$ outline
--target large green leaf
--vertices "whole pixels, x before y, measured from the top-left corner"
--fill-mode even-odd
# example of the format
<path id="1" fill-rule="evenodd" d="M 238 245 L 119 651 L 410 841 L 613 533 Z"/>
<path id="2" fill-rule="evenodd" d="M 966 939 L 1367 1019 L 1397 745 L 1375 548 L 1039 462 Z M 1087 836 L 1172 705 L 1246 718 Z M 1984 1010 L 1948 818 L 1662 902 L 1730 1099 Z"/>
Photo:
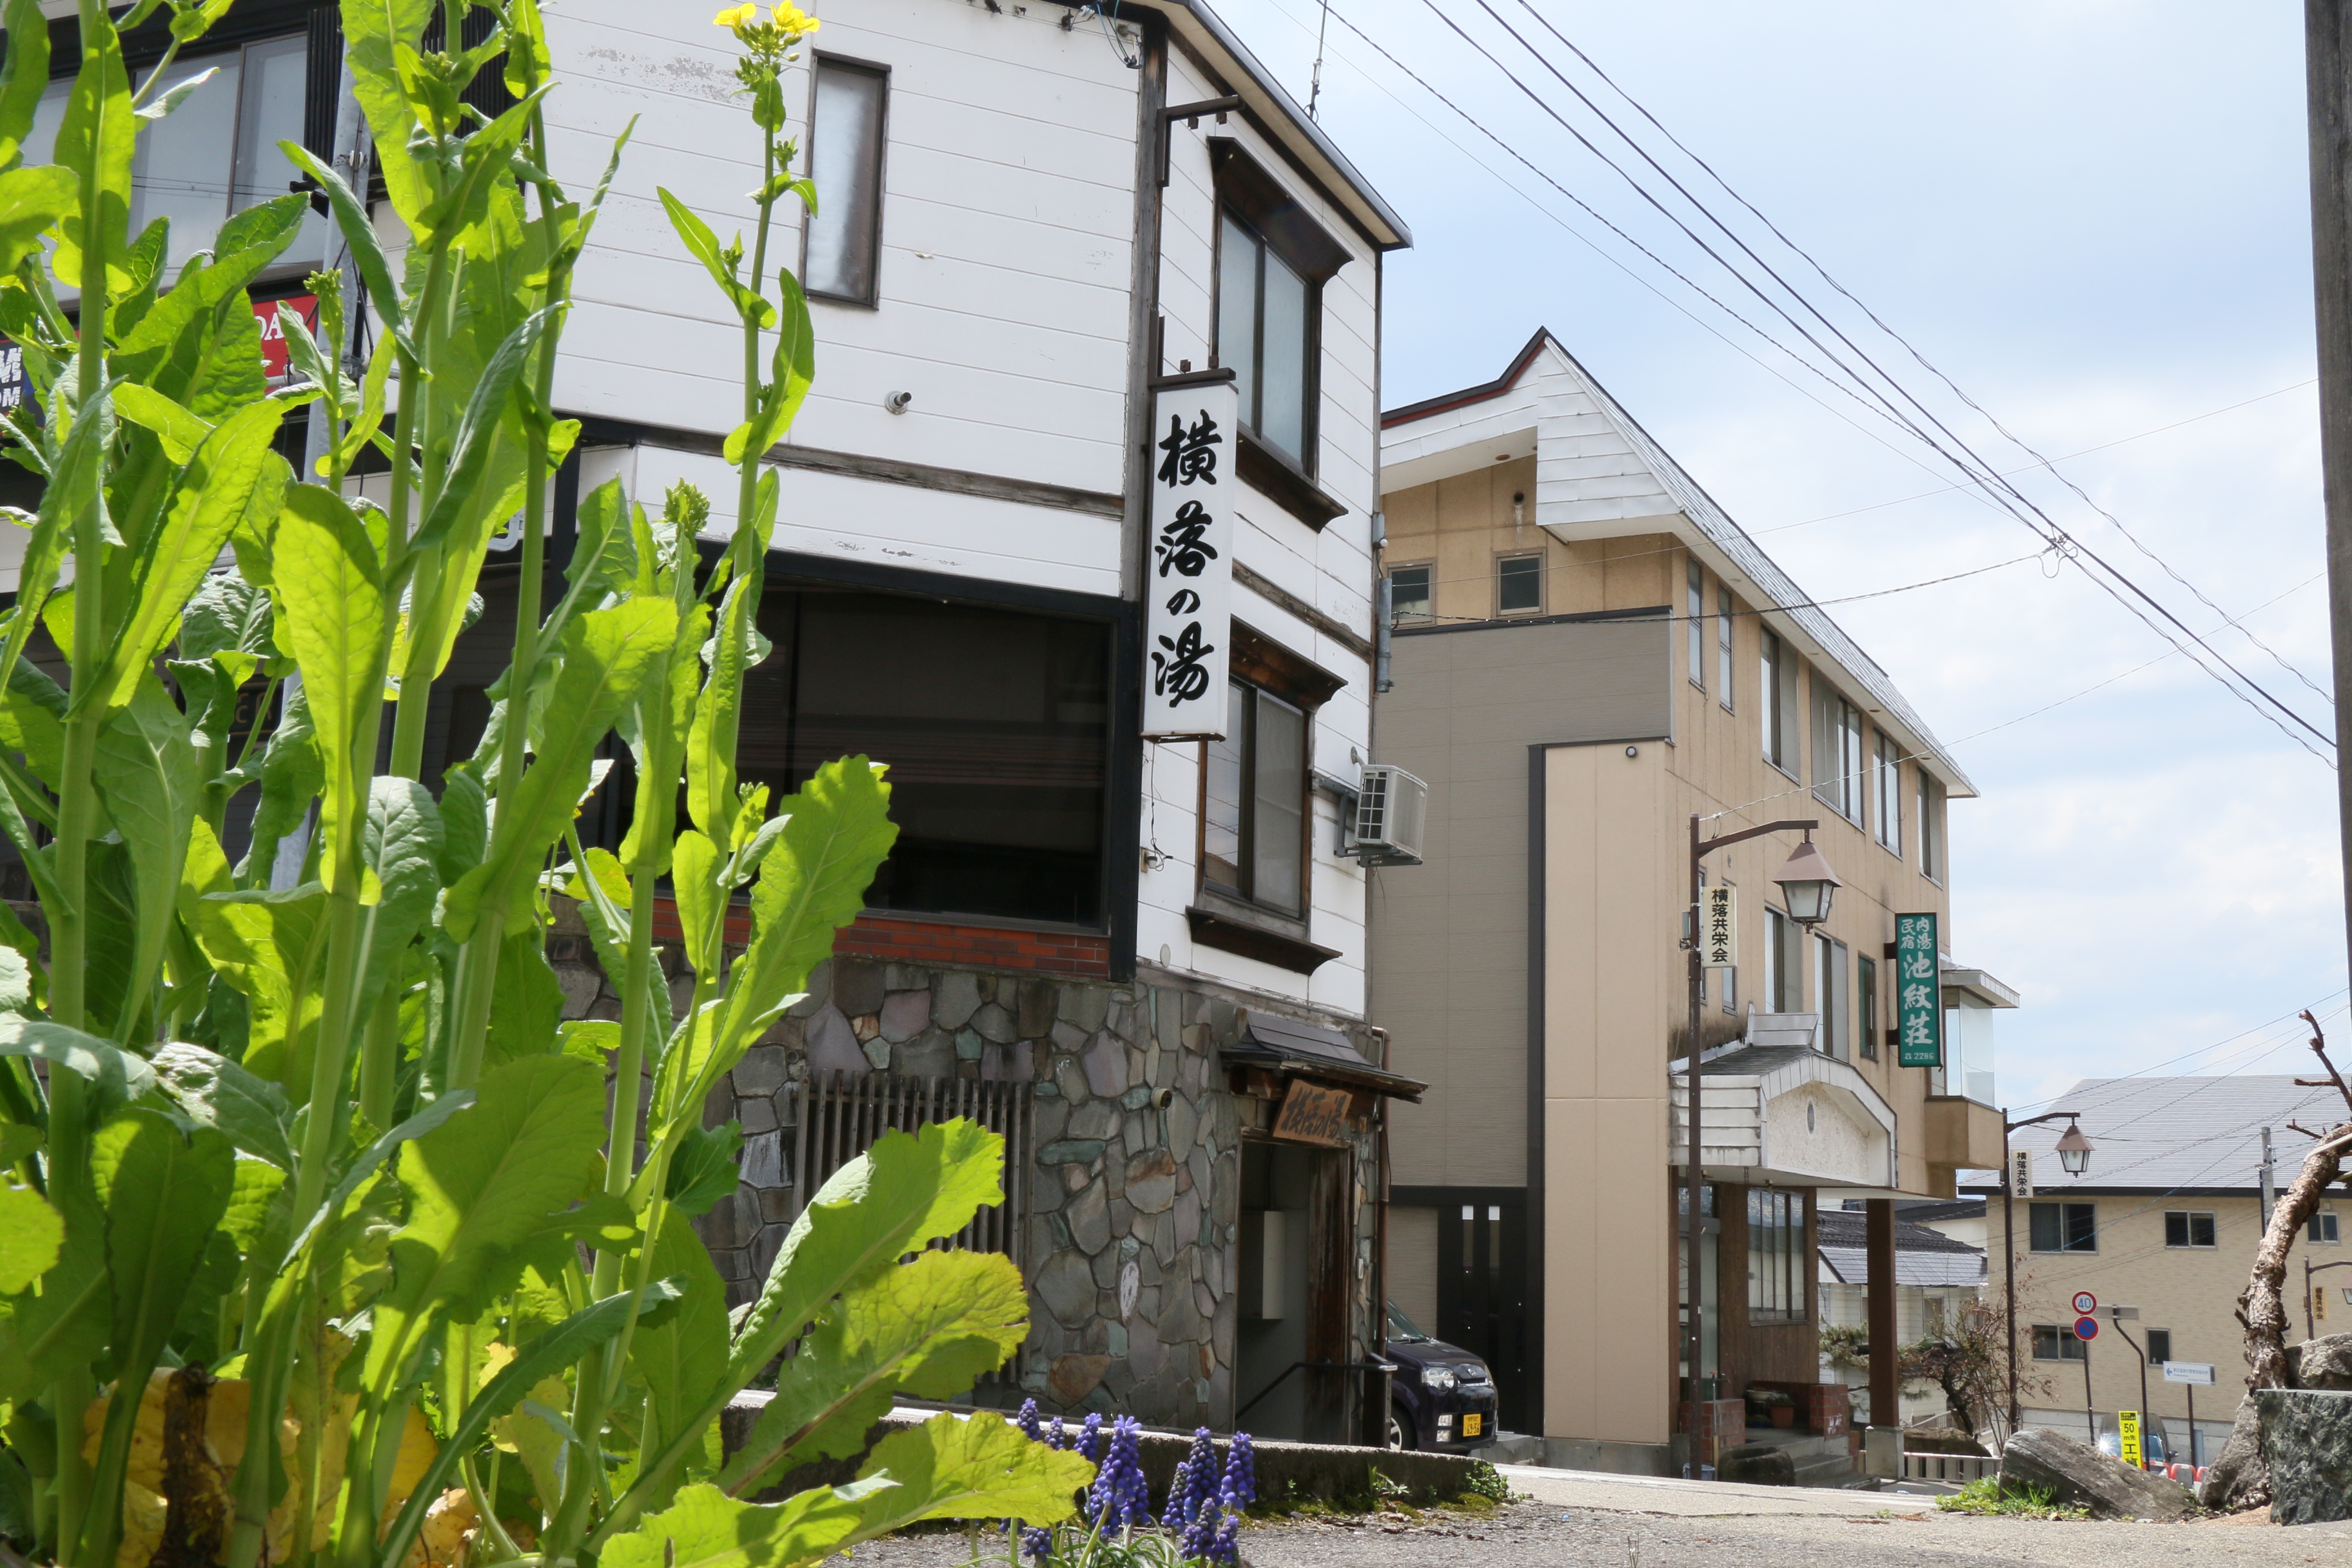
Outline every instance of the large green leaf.
<path id="1" fill-rule="evenodd" d="M 420 550 L 439 543 L 450 531 L 477 489 L 492 447 L 494 435 L 506 414 L 510 395 L 534 350 L 560 308 L 551 307 L 534 313 L 516 326 L 489 359 L 470 395 L 453 441 L 446 481 L 411 543 Z"/>
<path id="2" fill-rule="evenodd" d="M 64 214 L 73 210 L 78 200 L 73 174 L 66 169 L 52 165 L 0 172 L 0 273 L 14 273 L 21 261 L 38 253 L 44 237 Z"/>
<path id="3" fill-rule="evenodd" d="M 668 190 L 657 187 L 657 195 L 680 240 L 730 299 L 742 319 L 763 329 L 775 325 L 775 307 L 740 281 L 726 263 L 719 242 L 709 225 Z"/>
<path id="4" fill-rule="evenodd" d="M 780 1369 L 773 1395 L 719 1476 L 719 1484 L 734 1495 L 759 1490 L 779 1476 L 814 1459 L 861 1453 L 869 1430 L 900 1395 L 942 1400 L 968 1392 L 978 1376 L 1002 1364 L 1024 1342 L 1028 1322 L 1026 1292 L 1013 1261 L 997 1254 L 931 1251 L 846 1291 Z"/>
<path id="5" fill-rule="evenodd" d="M 379 775 L 371 782 L 367 821 L 362 838 L 362 861 L 367 889 L 377 896 L 366 911 L 363 923 L 364 967 L 354 1017 L 367 1017 L 415 935 L 428 921 L 441 885 L 439 861 L 446 843 L 438 806 L 425 786 L 414 780 Z"/>
<path id="6" fill-rule="evenodd" d="M 716 979 L 719 972 L 719 955 L 723 943 L 723 921 L 727 909 L 727 891 L 719 886 L 721 858 L 716 846 L 702 833 L 688 829 L 675 839 L 670 873 L 686 956 L 697 973 Z"/>
<path id="7" fill-rule="evenodd" d="M 54 790 L 61 786 L 63 773 L 64 721 L 68 705 L 64 691 L 43 670 L 21 658 L 10 668 L 5 693 L 0 696 L 0 744 L 21 754 L 36 777 Z"/>
<path id="8" fill-rule="evenodd" d="M 129 1005 L 135 1006 L 150 989 L 175 910 L 175 897 L 204 785 L 184 716 L 151 674 L 134 689 L 135 693 L 100 734 L 90 775 L 127 849 L 137 902 Z"/>
<path id="9" fill-rule="evenodd" d="M 763 388 L 756 416 L 729 434 L 722 447 L 723 457 L 730 465 L 741 463 L 747 455 L 763 454 L 788 431 L 814 381 L 814 330 L 805 300 L 798 282 L 789 271 L 780 270 L 778 279 L 784 303 L 771 367 L 771 379 Z M 754 548 L 764 548 L 767 540 L 760 536 Z"/>
<path id="10" fill-rule="evenodd" d="M 315 180 L 327 196 L 332 215 L 356 262 L 367 297 L 394 343 L 413 359 L 418 351 L 409 337 L 402 302 L 379 237 L 365 205 L 333 166 L 319 159 L 297 142 L 282 141 L 278 145 L 286 157 Z M 387 168 L 385 174 L 388 186 L 393 172 Z"/>
<path id="11" fill-rule="evenodd" d="M 451 888 L 444 901 L 444 928 L 457 942 L 469 939 L 485 905 L 504 910 L 509 931 L 535 918 L 528 900 L 516 896 L 534 879 L 546 851 L 571 821 L 587 784 L 595 746 L 623 710 L 633 703 L 675 637 L 676 607 L 667 599 L 640 598 L 580 616 L 565 632 L 562 667 L 548 701 L 546 729 L 536 760 L 520 781 L 501 781 L 499 808 L 487 858 Z"/>
<path id="12" fill-rule="evenodd" d="M 431 147 L 412 145 L 412 135 L 419 127 L 394 59 L 397 47 L 416 50 L 434 6 L 430 0 L 342 0 L 341 7 L 347 60 L 353 73 L 356 91 L 376 146 L 376 163 L 394 208 L 413 230 L 433 194 Z"/>
<path id="13" fill-rule="evenodd" d="M 58 132 L 55 157 L 95 195 L 94 211 L 76 211 L 59 223 L 60 241 L 51 261 L 56 277 L 75 281 L 88 291 L 93 280 L 84 276 L 85 248 L 94 245 L 107 260 L 103 288 L 110 293 L 131 287 L 132 279 L 123 261 L 126 250 L 136 121 L 119 38 L 100 0 L 79 0 L 81 62 Z"/>
<path id="14" fill-rule="evenodd" d="M 477 1321 L 488 1307 L 484 1296 L 516 1253 L 589 1189 L 597 1170 L 604 1132 L 603 1073 L 576 1058 L 551 1055 L 525 1058 L 488 1069 L 478 1080 L 475 1108 L 404 1148 L 398 1168 L 402 1186 L 410 1195 L 410 1218 L 391 1242 L 394 1282 L 379 1302 L 368 1352 L 368 1380 L 373 1385 L 403 1365 L 431 1314 L 446 1310 L 457 1321 Z"/>
<path id="15" fill-rule="evenodd" d="M 117 634 L 104 675 L 106 705 L 119 708 L 129 701 L 131 689 L 174 633 L 186 602 L 220 556 L 236 525 L 256 503 L 275 513 L 287 484 L 288 466 L 271 448 L 286 405 L 267 398 L 238 412 L 205 436 L 190 458 L 161 531 L 139 557 L 129 619 Z"/>
<path id="16" fill-rule="evenodd" d="M 1053 1524 L 1076 1513 L 1075 1494 L 1091 1479 L 1096 1467 L 1075 1452 L 1053 1449 L 1034 1441 L 1001 1415 L 983 1411 L 965 1416 L 943 1413 L 916 1428 L 894 1433 L 877 1444 L 861 1474 L 865 1478 L 888 1477 L 897 1486 L 869 1497 L 854 1539 L 872 1539 L 932 1519 L 1018 1519 L 1031 1525 Z"/>
<path id="17" fill-rule="evenodd" d="M 110 1042 L 62 1024 L 0 1016 L 0 1055 L 46 1061 L 52 1069 L 72 1070 L 92 1085 L 91 1108 L 97 1115 L 150 1094 L 157 1085 L 154 1070 L 146 1061 Z"/>
<path id="18" fill-rule="evenodd" d="M 599 1558 L 600 1568 L 806 1568 L 833 1555 L 856 1531 L 873 1497 L 896 1484 L 885 1479 L 805 1490 L 780 1503 L 766 1505 L 740 1502 L 707 1483 L 679 1489 L 674 1505 L 605 1543 Z"/>
<path id="19" fill-rule="evenodd" d="M 675 1438 L 693 1436 L 691 1426 L 727 1376 L 729 1328 L 725 1289 L 706 1247 L 688 1218 L 674 1208 L 667 1212 L 655 1245 L 650 1267 L 654 1276 L 675 1279 L 685 1289 L 677 1312 L 658 1327 L 640 1327 L 630 1342 L 630 1359 L 646 1387 L 646 1407 L 643 1450 L 658 1453 Z M 665 1507 L 670 1499 L 658 1493 L 646 1500 L 647 1509 Z"/>
<path id="20" fill-rule="evenodd" d="M 56 1264 L 64 1241 L 64 1223 L 53 1206 L 37 1191 L 0 1179 L 0 1296 L 13 1295 L 25 1290 Z M 721 1310 L 721 1335 L 725 1325 Z"/>
<path id="21" fill-rule="evenodd" d="M 545 956 L 545 937 L 535 922 L 524 930 L 505 935 L 494 984 L 485 1060 L 497 1062 L 545 1053 L 557 1047 L 557 1033 L 566 998 L 561 984 Z"/>
<path id="22" fill-rule="evenodd" d="M 368 769 L 361 754 L 362 742 L 372 752 L 376 736 L 367 719 L 380 704 L 384 621 L 388 614 L 379 559 L 364 527 L 342 498 L 317 485 L 290 486 L 276 532 L 275 585 L 285 607 L 286 639 L 303 676 L 304 691 L 325 770 L 320 827 L 325 842 L 334 842 L 339 825 L 364 812 Z M 322 879 L 332 892 L 335 856 L 320 857 Z"/>
<path id="23" fill-rule="evenodd" d="M 233 570 L 206 577 L 184 606 L 178 639 L 183 658 L 205 659 L 220 651 L 244 651 L 268 658 L 273 651 L 269 639 L 271 612 L 268 595 Z"/>
<path id="24" fill-rule="evenodd" d="M 184 885 L 182 910 L 200 947 L 219 978 L 249 1000 L 249 1030 L 242 1064 L 250 1070 L 303 1093 L 309 1089 L 310 1051 L 322 1003 L 321 973 L 330 940 L 325 895 L 317 883 L 278 891 L 244 890 L 189 896 Z M 208 837 L 210 831 L 199 823 L 195 833 Z"/>
<path id="25" fill-rule="evenodd" d="M 37 0 L 9 0 L 5 15 L 6 59 L 0 70 L 0 168 L 13 168 L 22 158 L 22 143 L 31 133 L 38 103 L 48 84 L 50 52 L 46 21 Z"/>
<path id="26" fill-rule="evenodd" d="M 310 719 L 306 686 L 297 680 L 281 689 L 281 714 L 260 761 L 261 789 L 251 827 L 252 847 L 239 868 L 242 880 L 267 882 L 280 840 L 301 824 L 324 782 L 324 763 Z"/>
<path id="27" fill-rule="evenodd" d="M 235 1148 L 282 1172 L 291 1172 L 294 1160 L 288 1132 L 293 1111 L 281 1087 L 200 1046 L 174 1041 L 159 1047 L 149 1060 L 159 1080 L 183 1115 L 224 1135 Z"/>
<path id="28" fill-rule="evenodd" d="M 779 840 L 766 854 L 751 899 L 753 931 L 748 950 L 735 967 L 717 1045 L 718 1070 L 724 1070 L 804 985 L 809 972 L 831 952 L 835 931 L 857 919 L 873 875 L 895 841 L 898 830 L 887 816 L 889 795 L 880 766 L 859 755 L 820 766 L 803 789 L 781 803 L 778 815 L 785 820 Z"/>

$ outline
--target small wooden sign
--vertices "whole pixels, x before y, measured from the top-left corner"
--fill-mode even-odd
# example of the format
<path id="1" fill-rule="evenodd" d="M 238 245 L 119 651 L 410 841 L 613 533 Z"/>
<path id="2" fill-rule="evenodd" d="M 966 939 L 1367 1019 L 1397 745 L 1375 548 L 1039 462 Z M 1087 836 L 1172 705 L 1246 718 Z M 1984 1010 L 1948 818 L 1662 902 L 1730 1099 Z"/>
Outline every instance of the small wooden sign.
<path id="1" fill-rule="evenodd" d="M 1350 1129 L 1349 1114 L 1353 1097 L 1349 1090 L 1314 1084 L 1303 1079 L 1291 1080 L 1272 1131 L 1276 1138 L 1329 1146 L 1347 1144 Z"/>

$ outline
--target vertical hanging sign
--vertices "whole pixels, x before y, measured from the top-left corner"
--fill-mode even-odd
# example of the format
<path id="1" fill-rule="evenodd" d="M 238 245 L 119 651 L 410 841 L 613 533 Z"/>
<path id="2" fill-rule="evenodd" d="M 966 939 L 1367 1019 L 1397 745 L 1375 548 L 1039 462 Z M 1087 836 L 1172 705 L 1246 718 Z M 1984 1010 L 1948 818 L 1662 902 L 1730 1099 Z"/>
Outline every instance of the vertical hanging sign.
<path id="1" fill-rule="evenodd" d="M 1718 969 L 1736 967 L 1738 944 L 1736 895 L 1733 887 L 1718 883 L 1706 888 L 1702 911 L 1701 945 L 1705 968 Z"/>
<path id="2" fill-rule="evenodd" d="M 1895 950 L 1897 1042 L 1900 1066 L 1932 1068 L 1943 1066 L 1943 1012 L 1940 997 L 1940 948 L 1937 937 L 1938 916 L 1934 913 L 1898 914 Z"/>
<path id="3" fill-rule="evenodd" d="M 1221 739 L 1227 727 L 1234 489 L 1231 460 L 1239 405 L 1232 373 L 1228 371 L 1162 384 L 1155 390 L 1150 548 L 1145 565 L 1145 657 L 1142 733 L 1155 741 Z"/>

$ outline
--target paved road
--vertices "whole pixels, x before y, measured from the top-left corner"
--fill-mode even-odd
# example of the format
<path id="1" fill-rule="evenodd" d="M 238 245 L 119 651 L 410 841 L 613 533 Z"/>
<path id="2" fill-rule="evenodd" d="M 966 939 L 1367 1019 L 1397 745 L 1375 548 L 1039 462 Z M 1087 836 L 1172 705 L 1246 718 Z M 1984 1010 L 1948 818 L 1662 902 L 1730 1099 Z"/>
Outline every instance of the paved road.
<path id="1" fill-rule="evenodd" d="M 1244 1561 L 1253 1568 L 1432 1568 L 1436 1565 L 1518 1568 L 2301 1568 L 2309 1563 L 2352 1564 L 2352 1522 L 2288 1529 L 2221 1520 L 2173 1525 L 1989 1519 L 1937 1512 L 1931 1500 L 1886 1494 L 1664 1481 L 1515 1467 L 1505 1469 L 1516 1492 L 1530 1495 L 1481 1519 L 1438 1512 L 1410 1519 L 1396 1514 L 1335 1523 L 1297 1522 L 1253 1526 L 1243 1533 Z M 855 1568 L 951 1568 L 972 1561 L 961 1535 L 881 1542 L 858 1550 Z"/>

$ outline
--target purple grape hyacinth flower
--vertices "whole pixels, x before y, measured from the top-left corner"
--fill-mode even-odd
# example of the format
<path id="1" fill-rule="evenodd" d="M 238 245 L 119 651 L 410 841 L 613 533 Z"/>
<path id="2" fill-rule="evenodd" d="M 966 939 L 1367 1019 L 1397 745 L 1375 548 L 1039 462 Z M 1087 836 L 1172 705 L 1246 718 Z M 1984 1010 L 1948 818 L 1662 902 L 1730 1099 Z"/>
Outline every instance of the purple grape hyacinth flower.
<path id="1" fill-rule="evenodd" d="M 1204 1426 L 1197 1428 L 1192 1446 L 1186 1458 L 1180 1464 L 1171 1485 L 1166 1510 L 1160 1521 L 1171 1531 L 1185 1531 L 1192 1526 L 1215 1490 L 1216 1460 L 1211 1429 Z"/>
<path id="2" fill-rule="evenodd" d="M 1140 1424 L 1131 1417 L 1119 1415 L 1113 1424 L 1108 1450 L 1100 1461 L 1087 1503 L 1087 1514 L 1107 1535 L 1136 1523 L 1150 1523 L 1147 1482 L 1139 1459 Z"/>

